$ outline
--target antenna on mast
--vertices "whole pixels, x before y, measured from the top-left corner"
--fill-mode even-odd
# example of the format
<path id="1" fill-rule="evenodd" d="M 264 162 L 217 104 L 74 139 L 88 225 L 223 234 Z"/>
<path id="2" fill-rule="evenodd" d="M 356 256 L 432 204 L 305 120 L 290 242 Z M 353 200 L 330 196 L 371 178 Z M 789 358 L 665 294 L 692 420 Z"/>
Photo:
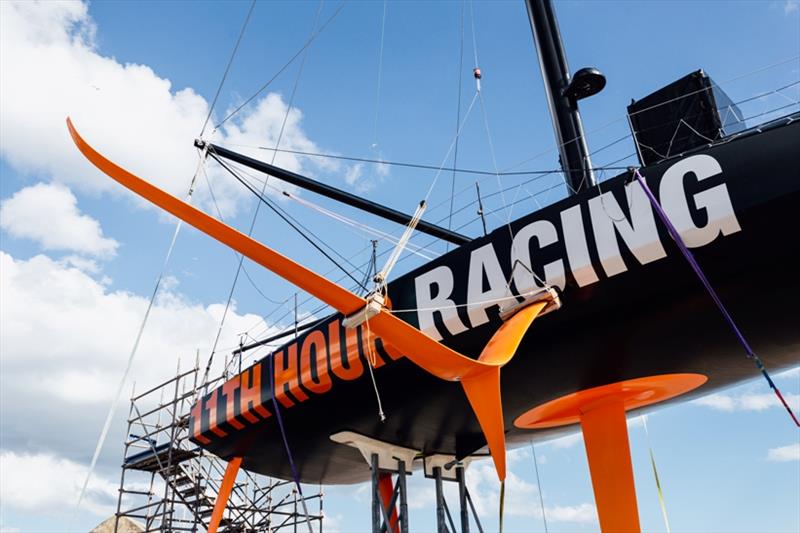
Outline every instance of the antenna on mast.
<path id="1" fill-rule="evenodd" d="M 566 178 L 570 194 L 575 194 L 583 189 L 596 185 L 577 102 L 582 99 L 594 95 L 603 89 L 606 83 L 604 75 L 596 68 L 581 68 L 571 79 L 564 49 L 551 0 L 526 0 L 528 13 L 548 101 L 549 107 L 560 155 L 560 163 Z"/>

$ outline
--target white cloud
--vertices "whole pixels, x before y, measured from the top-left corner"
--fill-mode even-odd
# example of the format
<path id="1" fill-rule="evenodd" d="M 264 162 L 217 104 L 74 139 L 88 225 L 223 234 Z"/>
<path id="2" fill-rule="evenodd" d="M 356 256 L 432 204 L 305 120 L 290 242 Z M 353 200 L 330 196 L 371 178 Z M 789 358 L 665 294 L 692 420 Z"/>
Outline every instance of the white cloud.
<path id="1" fill-rule="evenodd" d="M 568 449 L 574 446 L 579 443 L 583 442 L 582 432 L 578 431 L 574 433 L 548 441 L 544 443 L 556 449 Z"/>
<path id="2" fill-rule="evenodd" d="M 780 447 L 772 448 L 768 450 L 767 459 L 768 461 L 781 462 L 800 461 L 800 442 Z"/>
<path id="3" fill-rule="evenodd" d="M 0 203 L 0 227 L 14 237 L 33 240 L 46 250 L 62 250 L 91 255 L 97 257 L 110 257 L 114 255 L 119 243 L 113 239 L 105 237 L 98 221 L 82 213 L 78 208 L 76 198 L 69 188 L 59 184 L 38 183 L 20 190 Z"/>
<path id="4" fill-rule="evenodd" d="M 60 259 L 60 263 L 63 265 L 75 268 L 89 274 L 99 274 L 102 270 L 97 261 L 77 255 L 69 255 Z"/>
<path id="5" fill-rule="evenodd" d="M 375 157 L 381 163 L 375 163 L 371 164 L 367 167 L 364 163 L 356 163 L 348 167 L 345 173 L 344 178 L 346 184 L 361 193 L 372 190 L 388 176 L 390 171 L 389 165 L 383 163 L 383 158 L 381 154 Z"/>
<path id="6" fill-rule="evenodd" d="M 494 515 L 499 507 L 499 484 L 493 464 L 488 460 L 473 462 L 467 470 L 466 481 L 477 511 L 480 516 L 489 516 Z M 541 518 L 542 514 L 541 507 L 531 503 L 538 501 L 538 490 L 534 485 L 524 480 L 512 472 L 508 472 L 505 484 L 505 501 L 504 513 L 510 517 L 534 517 Z M 592 503 L 583 503 L 576 505 L 551 505 L 546 503 L 545 510 L 547 520 L 553 522 L 596 523 L 597 519 L 596 508 Z"/>
<path id="7" fill-rule="evenodd" d="M 69 460 L 50 454 L 39 454 L 17 453 L 3 449 L 0 453 L 0 498 L 6 507 L 46 514 L 67 514 L 71 512 L 76 502 L 87 471 L 86 467 Z M 102 516 L 113 513 L 117 495 L 118 485 L 106 479 L 96 476 L 90 481 L 82 509 L 95 515 Z"/>
<path id="8" fill-rule="evenodd" d="M 323 512 L 324 520 L 324 530 L 328 533 L 342 533 L 341 524 L 343 520 L 343 516 L 341 514 L 331 515 Z"/>
<path id="9" fill-rule="evenodd" d="M 354 186 L 361 177 L 363 173 L 363 163 L 358 163 L 351 166 L 347 171 L 344 178 L 346 183 L 351 186 Z"/>
<path id="10" fill-rule="evenodd" d="M 569 449 L 580 443 L 583 444 L 583 435 L 579 427 L 575 427 L 574 432 L 544 442 L 543 444 L 557 450 L 564 450 Z M 648 415 L 628 415 L 626 422 L 628 430 L 629 432 L 632 428 L 643 427 L 646 419 Z"/>
<path id="11" fill-rule="evenodd" d="M 771 392 L 763 393 L 750 393 L 735 395 L 720 393 L 713 394 L 694 400 L 695 404 L 726 412 L 749 411 L 761 411 L 775 407 L 783 407 L 775 394 Z M 791 393 L 784 393 L 784 397 L 791 408 L 796 411 L 800 409 L 800 395 Z"/>
<path id="12" fill-rule="evenodd" d="M 71 460 L 84 461 L 93 448 L 109 404 L 115 393 L 133 341 L 147 306 L 146 297 L 110 288 L 83 271 L 43 255 L 19 261 L 0 251 L 0 349 L 2 368 L 0 375 L 0 446 L 11 451 L 25 450 L 34 453 L 58 451 L 59 455 Z M 205 359 L 210 351 L 224 308 L 223 304 L 204 305 L 189 301 L 174 289 L 162 293 L 153 309 L 132 371 L 138 390 L 157 384 L 174 372 L 179 358 L 194 363 L 196 350 Z M 218 349 L 222 355 L 237 343 L 238 333 L 256 326 L 271 332 L 257 315 L 237 313 L 234 305 L 228 314 Z M 118 416 L 106 449 L 116 464 L 123 432 L 123 417 Z M 220 355 L 212 372 L 220 372 Z M 126 397 L 130 389 L 129 383 L 124 391 Z"/>
<path id="13" fill-rule="evenodd" d="M 101 152 L 122 166 L 178 196 L 185 194 L 197 163 L 197 156 L 192 141 L 197 136 L 208 111 L 208 102 L 190 88 L 176 90 L 168 79 L 162 78 L 146 65 L 119 62 L 98 52 L 94 42 L 94 25 L 85 3 L 72 2 L 27 1 L 23 2 L 0 2 L 0 122 L 0 155 L 20 172 L 50 177 L 84 192 L 122 191 L 119 187 L 88 163 L 73 145 L 66 128 L 65 118 L 70 115 L 83 136 Z M 243 110 L 211 137 L 215 141 L 274 147 L 287 106 L 279 94 L 268 94 Z M 301 128 L 302 112 L 292 108 L 281 141 L 281 148 L 320 152 Z M 238 202 L 250 195 L 244 188 L 226 179 L 216 180 L 215 193 L 224 215 L 232 214 Z M 279 153 L 274 163 L 294 171 L 311 173 L 298 155 Z M 200 186 L 195 200 L 209 208 L 208 193 Z M 243 151 L 257 157 L 269 159 L 265 151 L 251 149 Z M 315 168 L 335 169 L 339 166 L 323 162 L 314 161 Z M 213 177 L 222 173 L 221 169 L 211 165 Z"/>
<path id="14" fill-rule="evenodd" d="M 491 459 L 480 459 L 470 463 L 466 471 L 466 483 L 477 513 L 484 520 L 496 517 L 499 506 L 499 497 L 500 485 Z M 530 518 L 538 518 L 542 516 L 537 487 L 508 470 L 505 486 L 505 503 L 504 512 L 507 517 Z M 594 505 L 586 502 L 575 505 L 556 505 L 549 503 L 545 496 L 545 511 L 548 522 L 596 523 L 597 517 Z M 416 475 L 408 478 L 408 504 L 411 509 L 433 509 L 435 505 L 435 489 L 431 480 Z M 458 504 L 458 487 L 456 483 L 444 483 L 444 496 L 450 506 Z M 523 459 L 531 460 L 529 448 L 523 447 L 509 452 L 508 457 L 510 465 L 518 462 Z M 355 498 L 364 505 L 368 502 L 369 484 L 362 484 L 355 491 Z"/>

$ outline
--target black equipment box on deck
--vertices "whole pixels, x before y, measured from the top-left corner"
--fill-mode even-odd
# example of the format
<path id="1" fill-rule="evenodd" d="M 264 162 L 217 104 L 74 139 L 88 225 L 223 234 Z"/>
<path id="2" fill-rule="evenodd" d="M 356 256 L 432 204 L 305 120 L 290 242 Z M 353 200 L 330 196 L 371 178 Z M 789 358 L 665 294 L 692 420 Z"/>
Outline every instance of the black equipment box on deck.
<path id="1" fill-rule="evenodd" d="M 633 101 L 627 108 L 640 162 L 644 166 L 713 142 L 746 128 L 740 111 L 730 99 L 702 70 L 698 70 L 672 83 L 637 101 Z"/>

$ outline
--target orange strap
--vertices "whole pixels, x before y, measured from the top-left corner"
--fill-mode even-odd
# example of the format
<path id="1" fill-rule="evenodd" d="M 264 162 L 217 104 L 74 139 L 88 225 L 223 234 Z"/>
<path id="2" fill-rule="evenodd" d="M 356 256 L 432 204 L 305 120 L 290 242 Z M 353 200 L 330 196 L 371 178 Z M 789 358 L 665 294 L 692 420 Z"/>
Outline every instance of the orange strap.
<path id="1" fill-rule="evenodd" d="M 505 479 L 505 448 L 504 427 L 498 370 L 511 359 L 529 326 L 545 307 L 546 302 L 538 302 L 521 310 L 498 329 L 477 360 L 465 356 L 436 341 L 421 331 L 398 318 L 385 308 L 380 313 L 369 320 L 369 328 L 423 369 L 440 379 L 461 382 L 487 441 L 500 479 Z M 236 230 L 147 182 L 115 164 L 93 149 L 78 133 L 68 117 L 67 126 L 77 147 L 92 163 L 109 176 L 132 191 L 210 236 L 237 251 L 335 308 L 345 315 L 350 315 L 367 305 L 364 299 Z"/>

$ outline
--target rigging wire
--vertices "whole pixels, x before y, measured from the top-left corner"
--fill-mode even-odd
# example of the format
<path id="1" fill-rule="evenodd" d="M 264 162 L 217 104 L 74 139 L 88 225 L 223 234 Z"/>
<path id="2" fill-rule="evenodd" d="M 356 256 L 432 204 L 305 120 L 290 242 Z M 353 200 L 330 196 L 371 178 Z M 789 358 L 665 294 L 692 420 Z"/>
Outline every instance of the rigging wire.
<path id="1" fill-rule="evenodd" d="M 456 169 L 458 166 L 458 154 L 459 138 L 458 134 L 460 119 L 462 95 L 463 75 L 464 36 L 465 1 L 461 1 L 461 8 L 459 37 L 459 54 L 458 77 L 457 105 L 456 128 L 456 143 L 454 153 L 453 165 L 451 183 L 451 190 L 448 223 L 448 229 L 452 228 L 452 220 L 455 192 Z M 449 250 L 450 242 L 446 243 L 446 250 Z"/>
<path id="2" fill-rule="evenodd" d="M 276 141 L 276 147 L 279 147 L 285 131 L 285 127 L 290 113 L 303 71 L 307 55 L 307 51 L 315 35 L 320 34 L 316 29 L 322 9 L 324 5 L 324 0 L 320 0 L 312 26 L 311 35 L 306 44 L 295 56 L 296 57 L 302 53 L 302 59 L 295 80 Z M 227 302 L 222 315 L 217 333 L 203 374 L 204 393 L 207 392 L 208 385 L 207 381 L 215 352 L 220 338 L 242 267 L 245 255 L 239 254 L 240 258 L 228 296 Z M 247 235 L 252 235 L 262 202 L 257 202 Z M 226 117 L 220 124 L 224 123 L 248 102 L 256 96 L 254 94 L 250 99 L 241 105 Z M 326 23 L 330 21 L 340 12 L 343 2 L 340 7 Z M 283 69 L 280 70 L 264 87 L 277 77 Z M 272 163 L 278 154 L 273 153 Z M 220 161 L 213 153 L 214 160 Z M 294 61 L 294 56 L 287 65 Z M 261 93 L 262 88 L 256 94 Z M 227 168 L 223 163 L 222 167 Z"/>
<path id="3" fill-rule="evenodd" d="M 286 63 L 265 83 L 260 88 L 222 119 L 213 129 L 216 130 L 236 114 L 266 89 L 299 57 L 307 50 L 314 41 L 340 13 L 348 0 L 342 0 L 336 10 L 322 25 L 318 30 L 313 31 L 308 39 Z M 317 18 L 320 15 L 318 10 Z"/>
<path id="4" fill-rule="evenodd" d="M 265 196 L 257 191 L 249 182 L 241 177 L 230 167 L 223 162 L 217 155 L 210 151 L 209 155 L 251 192 L 255 195 L 258 200 L 271 209 L 291 227 L 343 272 L 353 281 L 360 286 L 361 282 L 357 279 L 345 268 L 326 252 L 323 248 L 307 235 L 308 229 L 303 226 Z M 322 241 L 325 245 L 351 266 L 354 270 L 359 270 L 357 266 L 353 265 L 349 260 L 337 252 L 333 247 Z"/>
<path id="5" fill-rule="evenodd" d="M 693 95 L 703 91 L 712 90 L 715 88 L 721 89 L 721 85 L 729 84 L 770 69 L 800 60 L 800 55 L 797 55 L 774 63 L 728 79 L 718 83 L 713 83 L 711 86 L 694 91 L 638 111 L 634 114 L 639 113 L 653 109 Z M 518 163 L 504 169 L 509 170 L 516 168 L 550 153 L 558 151 L 562 147 L 577 141 L 581 137 L 579 136 L 555 145 Z M 626 114 L 616 118 L 584 134 L 585 138 L 612 125 L 628 119 L 630 115 Z"/>
<path id="6" fill-rule="evenodd" d="M 178 220 L 160 272 L 158 276 L 128 358 L 118 387 L 108 412 L 94 451 L 86 477 L 80 491 L 74 512 L 76 513 L 84 499 L 89 482 L 92 476 L 112 423 L 115 412 L 119 404 L 124 386 L 128 378 L 147 323 L 163 280 L 180 231 L 183 225 L 182 221 Z M 205 153 L 201 153 L 197 168 L 191 180 L 185 202 L 190 204 L 194 190 L 194 186 L 198 173 L 204 162 Z"/>
<path id="7" fill-rule="evenodd" d="M 246 278 L 250 283 L 253 289 L 268 302 L 275 305 L 284 305 L 288 300 L 282 302 L 271 298 L 266 295 L 254 281 L 244 265 L 242 265 L 242 270 Z M 207 173 L 203 166 L 203 175 L 210 194 L 211 198 L 219 219 L 224 222 L 224 218 L 218 203 L 211 183 Z M 234 251 L 231 251 L 238 261 L 238 254 Z"/>
<path id="8" fill-rule="evenodd" d="M 493 177 L 498 174 L 502 176 L 521 176 L 535 174 L 547 174 L 555 172 L 561 172 L 562 168 L 547 170 L 505 171 L 497 172 L 486 170 L 469 169 L 408 162 L 388 161 L 381 159 L 376 159 L 335 154 L 304 151 L 300 150 L 282 149 L 271 147 L 224 142 L 215 143 L 221 146 L 230 147 L 251 148 L 269 151 L 330 159 L 369 163 L 373 164 L 431 170 L 437 170 L 448 171 Z M 629 134 L 616 142 L 632 136 Z M 619 167 L 619 169 L 627 169 L 627 167 Z M 599 170 L 598 167 L 591 170 Z"/>
<path id="9" fill-rule="evenodd" d="M 384 0 L 383 7 L 383 12 L 381 26 L 378 66 L 377 73 L 377 85 L 374 112 L 373 139 L 372 148 L 377 150 L 378 146 L 378 125 L 382 79 L 385 30 L 386 18 L 387 14 L 388 0 Z"/>
<path id="10" fill-rule="evenodd" d="M 373 236 L 378 237 L 394 244 L 399 244 L 399 240 L 392 235 L 363 224 L 313 203 L 298 196 L 293 195 L 287 191 L 283 191 L 284 195 L 297 202 L 324 215 L 360 230 Z M 416 250 L 417 246 L 408 243 L 407 246 L 411 252 L 427 260 L 431 260 L 434 258 Z"/>
<path id="11" fill-rule="evenodd" d="M 223 163 L 214 153 L 214 159 L 218 161 L 222 165 L 227 165 L 236 169 L 238 173 L 233 176 L 243 184 L 251 186 L 251 192 L 257 188 L 247 179 L 249 179 L 262 184 L 262 187 L 269 187 L 282 195 L 294 200 L 298 200 L 299 198 L 266 182 L 265 180 L 261 180 L 234 163 L 229 162 Z M 273 211 L 277 210 L 297 226 L 308 234 L 315 235 L 312 231 L 275 202 L 264 196 L 264 190 L 257 198 L 268 205 Z M 362 269 L 354 264 L 334 246 L 322 239 L 318 239 L 320 243 L 343 261 L 347 263 L 352 269 L 358 272 L 362 272 Z M 341 215 L 330 213 L 334 217 L 339 217 Z M 303 235 L 304 238 L 309 239 L 308 235 Z M 356 279 L 351 277 L 352 280 L 358 283 Z M 354 220 L 352 224 L 358 224 Z M 296 227 L 292 229 L 299 231 Z M 308 204 L 315 205 L 308 201 Z M 320 207 L 324 212 L 326 210 Z M 349 220 L 346 217 L 340 217 Z M 244 174 L 246 178 L 242 176 Z"/>
<path id="12" fill-rule="evenodd" d="M 450 145 L 429 187 L 424 200 L 427 202 L 435 186 L 447 160 L 455 145 L 456 141 L 464 127 L 479 96 L 479 92 L 476 91 L 468 108 L 467 112 Z"/>
<path id="13" fill-rule="evenodd" d="M 418 246 L 418 251 L 430 251 L 430 247 L 438 241 L 438 239 L 433 239 L 424 245 Z M 541 194 L 545 192 L 549 192 L 563 185 L 563 181 L 538 193 L 536 194 Z M 466 227 L 476 222 L 479 219 L 475 218 L 461 225 L 458 229 Z M 478 201 L 474 201 L 459 209 L 455 212 L 456 214 L 474 204 Z M 315 299 L 313 296 L 309 296 L 300 304 L 303 305 Z M 463 194 L 467 190 L 471 189 L 472 185 L 469 185 L 457 193 L 457 195 Z M 320 312 L 328 306 L 323 304 L 313 312 L 315 313 Z M 547 176 L 546 174 L 541 176 L 537 176 L 526 182 L 527 183 Z M 447 202 L 446 200 L 435 205 L 433 209 L 443 206 Z M 249 331 L 263 323 L 260 321 L 247 330 Z M 344 280 L 346 276 L 342 276 L 335 281 L 338 283 Z M 324 274 L 329 275 L 337 269 L 333 268 Z M 448 217 L 443 217 L 437 221 L 437 224 L 441 223 Z M 366 245 L 356 255 L 366 250 L 370 246 Z M 500 193 L 496 192 L 484 196 L 491 197 Z M 553 175 L 561 171 L 552 170 L 549 174 Z M 386 250 L 377 255 L 381 256 L 389 252 Z M 408 256 L 398 259 L 398 262 L 404 261 Z M 629 167 L 618 167 L 627 169 Z M 510 187 L 506 190 L 509 190 L 514 187 Z M 270 314 L 271 316 L 277 309 Z M 514 203 L 516 204 L 523 200 Z M 283 317 L 277 320 L 282 320 Z"/>
<path id="14" fill-rule="evenodd" d="M 377 383 L 374 374 L 374 368 L 377 364 L 377 356 L 373 349 L 373 345 L 374 341 L 371 333 L 369 320 L 365 320 L 364 324 L 366 331 L 367 365 L 375 395 L 377 404 L 379 420 L 383 423 L 386 419 L 382 404 L 381 398 Z M 373 250 L 372 253 L 371 266 L 373 279 L 378 276 L 377 267 L 377 258 L 376 254 L 377 248 L 377 241 L 372 241 Z M 395 250 L 400 249 L 397 246 Z"/>
<path id="15" fill-rule="evenodd" d="M 547 524 L 545 508 L 543 500 L 543 495 L 542 491 L 540 478 L 539 474 L 538 463 L 534 444 L 532 439 L 530 442 L 534 465 L 538 491 L 539 495 L 540 504 L 544 529 L 545 533 L 548 533 L 548 528 Z"/>
<path id="16" fill-rule="evenodd" d="M 560 174 L 561 170 L 542 171 L 514 172 L 500 172 L 499 175 L 522 174 L 538 174 L 524 182 L 504 189 L 506 191 L 516 188 L 522 187 L 535 202 L 542 208 L 535 196 L 547 193 L 547 198 L 555 190 L 559 188 L 563 185 L 567 188 L 570 187 L 562 181 L 534 194 L 530 193 L 525 186 L 533 182 L 551 175 Z M 360 158 L 352 158 L 331 154 L 323 154 L 308 152 L 300 152 L 295 152 L 304 155 L 322 157 L 328 157 L 338 159 L 346 159 L 391 165 L 430 168 L 437 168 L 429 165 L 419 165 L 411 163 L 406 163 L 390 162 Z M 627 169 L 627 166 L 615 166 L 616 164 L 636 156 L 636 152 L 629 154 L 604 165 L 595 167 L 593 170 L 605 171 L 606 170 L 618 170 Z M 781 65 L 796 60 L 799 56 L 780 62 L 776 63 L 726 81 L 725 83 L 731 82 L 761 71 Z M 621 142 L 632 135 L 629 133 L 593 151 L 591 155 L 599 153 Z M 480 182 L 488 179 L 494 173 L 486 171 L 476 171 L 464 169 L 454 167 L 450 169 L 443 169 L 452 171 L 455 168 L 455 172 L 464 172 L 489 175 Z M 420 251 L 429 250 L 432 245 L 439 240 L 433 239 L 426 244 L 422 245 L 418 248 Z M 624 119 L 626 117 L 622 117 L 593 130 L 591 133 L 601 130 L 616 122 Z M 433 206 L 428 212 L 434 211 L 449 202 L 449 198 Z M 476 218 L 460 225 L 457 229 L 462 229 L 476 222 L 478 219 Z M 470 190 L 472 185 L 463 188 L 454 195 L 460 196 Z M 453 212 L 457 214 L 477 202 L 473 201 Z M 486 198 L 496 196 L 500 191 L 485 195 Z M 511 207 L 527 199 L 511 202 Z M 451 215 L 439 219 L 436 223 L 441 223 Z M 535 159 L 535 157 L 514 166 L 519 166 L 525 162 Z M 314 298 L 307 298 L 305 304 Z M 566 144 L 573 141 L 567 141 L 561 144 Z M 400 259 L 400 261 L 405 260 L 408 256 Z M 543 155 L 548 151 L 546 151 L 536 157 Z M 771 111 L 760 114 L 769 114 Z M 339 277 L 339 282 L 343 279 Z M 772 111 L 780 110 L 780 108 Z M 496 209 L 491 212 L 498 211 Z"/>
<path id="17" fill-rule="evenodd" d="M 546 173 L 534 176 L 534 177 L 518 185 L 511 186 L 505 189 L 507 191 L 519 186 L 522 186 L 549 176 L 556 177 L 562 172 L 560 170 L 542 171 Z M 630 167 L 617 167 L 612 165 L 636 155 L 635 152 L 606 165 L 594 168 L 594 170 L 612 170 L 627 169 Z M 535 199 L 535 196 L 546 193 L 549 195 L 554 190 L 565 184 L 562 177 L 560 182 L 550 186 L 545 189 L 534 194 L 528 194 Z M 425 244 L 417 247 L 418 251 L 430 251 L 430 247 L 438 241 L 438 239 L 432 239 Z M 458 214 L 478 202 L 475 200 L 456 210 L 453 214 Z M 474 218 L 457 227 L 457 229 L 462 229 L 478 221 L 480 218 Z M 427 211 L 431 212 L 446 204 L 449 200 L 443 200 Z M 472 189 L 472 183 L 456 193 L 457 197 Z M 594 151 L 589 155 L 594 155 L 605 149 L 611 145 L 607 145 Z M 490 198 L 499 194 L 499 190 L 490 194 L 484 195 L 484 198 Z M 304 305 L 316 298 L 309 296 L 300 305 Z M 314 313 L 320 312 L 328 306 L 323 304 L 314 311 Z M 439 225 L 446 220 L 448 216 L 444 216 L 435 222 Z M 485 172 L 488 176 L 479 181 L 481 182 L 490 179 L 492 172 Z M 247 330 L 249 331 L 263 323 L 260 321 Z M 370 246 L 368 245 L 359 250 L 356 255 L 366 250 Z M 336 281 L 338 283 L 344 280 L 346 276 L 341 276 Z M 324 274 L 329 275 L 337 269 L 333 268 Z M 518 204 L 526 199 L 512 202 L 512 206 Z M 408 256 L 398 259 L 398 263 L 404 261 Z M 389 252 L 386 250 L 377 255 L 381 256 Z M 630 133 L 623 138 L 630 137 Z M 271 316 L 277 309 L 270 314 Z M 278 321 L 283 320 L 280 317 Z"/>
<path id="18" fill-rule="evenodd" d="M 240 165 L 228 161 L 227 163 L 236 168 L 240 174 L 246 175 L 249 180 L 265 185 L 277 193 L 290 199 L 308 208 L 316 211 L 324 215 L 364 232 L 395 244 L 399 243 L 400 239 L 391 234 L 382 231 L 325 208 L 288 191 L 267 183 L 264 179 L 262 179 L 248 171 Z M 410 250 L 417 255 L 428 260 L 434 259 L 433 257 L 420 253 L 415 245 L 410 245 Z M 338 255 L 344 260 L 349 262 L 346 258 L 337 252 L 335 248 L 323 242 L 324 244 Z M 361 271 L 361 269 L 351 264 L 355 270 Z M 369 247 L 366 246 L 359 251 L 363 251 Z M 296 223 L 296 219 L 292 218 Z M 307 231 L 311 231 L 303 227 Z"/>
<path id="19" fill-rule="evenodd" d="M 256 0 L 252 0 L 245 19 L 234 47 L 231 54 L 216 92 L 214 96 L 207 115 L 203 124 L 199 137 L 202 137 L 209 122 L 216 104 L 228 75 L 234 59 L 238 50 L 246 29 L 250 20 L 256 4 Z"/>

